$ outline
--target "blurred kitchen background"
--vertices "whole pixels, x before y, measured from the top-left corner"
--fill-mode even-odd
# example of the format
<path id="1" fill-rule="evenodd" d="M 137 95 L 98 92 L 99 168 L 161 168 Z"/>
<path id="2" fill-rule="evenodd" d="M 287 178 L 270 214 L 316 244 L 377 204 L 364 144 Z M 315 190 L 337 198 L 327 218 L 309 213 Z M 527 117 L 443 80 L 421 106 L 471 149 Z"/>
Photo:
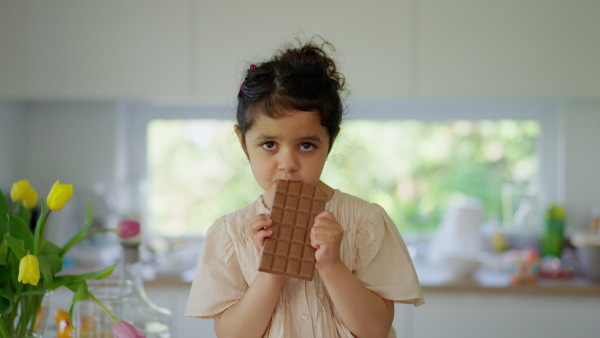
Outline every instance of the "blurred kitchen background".
<path id="1" fill-rule="evenodd" d="M 532 0 L 262 1 L 135 0 L 75 1 L 0 0 L 0 189 L 6 193 L 14 181 L 27 178 L 38 191 L 48 191 L 57 179 L 74 185 L 75 198 L 51 220 L 47 236 L 61 245 L 84 223 L 87 196 L 92 200 L 95 227 L 112 228 L 121 218 L 136 217 L 142 221 L 150 298 L 174 312 L 174 337 L 213 337 L 211 321 L 182 317 L 203 234 L 218 216 L 248 204 L 260 193 L 234 135 L 235 97 L 246 67 L 267 57 L 284 43 L 319 35 L 335 45 L 334 55 L 349 85 L 347 117 L 323 175 L 328 184 L 382 205 L 391 215 L 407 243 L 425 292 L 426 306 L 415 308 L 397 304 L 394 324 L 399 337 L 562 337 L 598 337 L 600 330 L 600 232 L 600 0 Z M 117 239 L 107 235 L 82 244 L 70 258 L 72 269 L 106 266 L 119 259 Z M 55 307 L 61 307 L 70 296 L 68 291 L 56 293 Z M 550 243 L 559 236 L 559 248 Z"/>

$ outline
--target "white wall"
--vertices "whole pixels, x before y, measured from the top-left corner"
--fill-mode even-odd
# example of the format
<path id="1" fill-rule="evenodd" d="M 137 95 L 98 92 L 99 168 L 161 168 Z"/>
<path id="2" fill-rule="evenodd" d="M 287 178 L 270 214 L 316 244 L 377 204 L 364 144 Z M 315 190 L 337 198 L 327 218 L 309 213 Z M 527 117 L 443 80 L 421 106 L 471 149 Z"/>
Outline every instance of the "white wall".
<path id="1" fill-rule="evenodd" d="M 594 205 L 600 206 L 600 101 L 582 101 L 578 102 L 570 101 L 565 104 L 564 135 L 565 140 L 564 149 L 564 165 L 565 171 L 564 176 L 567 223 L 572 229 L 577 228 L 581 229 L 587 226 L 589 209 Z"/>
<path id="2" fill-rule="evenodd" d="M 71 200 L 61 211 L 54 214 L 49 220 L 47 238 L 61 246 L 84 224 L 87 208 L 87 198 L 91 199 L 94 217 L 98 223 L 106 223 L 110 214 L 106 201 L 97 193 L 103 190 L 113 189 L 116 170 L 118 149 L 117 132 L 117 104 L 113 102 L 59 102 L 45 103 L 38 102 L 28 104 L 26 113 L 27 119 L 26 131 L 28 144 L 25 161 L 26 176 L 44 199 L 56 180 L 74 185 L 74 195 Z"/>
<path id="3" fill-rule="evenodd" d="M 11 187 L 12 182 L 22 179 L 26 179 L 26 169 L 28 144 L 29 140 L 26 127 L 27 119 L 27 115 L 25 112 L 25 104 L 16 102 L 0 102 L 0 188 L 6 195 Z"/>
<path id="4" fill-rule="evenodd" d="M 113 102 L 74 102 L 64 103 L 57 102 L 53 103 L 33 103 L 28 106 L 28 112 L 29 120 L 27 125 L 29 142 L 27 161 L 28 174 L 41 191 L 48 191 L 56 180 L 75 185 L 76 192 L 92 189 L 92 185 L 98 182 L 108 182 L 113 179 L 115 169 L 116 137 L 117 125 L 116 120 L 117 114 L 116 109 L 117 105 Z"/>

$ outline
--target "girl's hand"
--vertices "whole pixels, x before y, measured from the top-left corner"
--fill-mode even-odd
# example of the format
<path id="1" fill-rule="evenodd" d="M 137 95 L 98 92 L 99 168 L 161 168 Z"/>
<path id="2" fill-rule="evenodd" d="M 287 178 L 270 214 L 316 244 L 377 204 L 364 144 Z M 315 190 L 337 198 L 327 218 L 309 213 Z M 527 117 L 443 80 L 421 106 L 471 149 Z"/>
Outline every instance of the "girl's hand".
<path id="1" fill-rule="evenodd" d="M 319 267 L 327 267 L 341 262 L 340 255 L 340 251 L 341 241 L 343 237 L 344 231 L 331 212 L 326 210 L 322 212 L 315 218 L 315 222 L 311 231 L 311 244 L 316 250 L 315 256 L 316 266 Z"/>
<path id="2" fill-rule="evenodd" d="M 267 229 L 272 226 L 272 221 L 269 214 L 263 213 L 264 214 L 259 214 L 250 219 L 246 225 L 248 232 L 252 239 L 258 251 L 260 252 L 264 243 L 265 238 L 272 236 L 272 231 Z"/>

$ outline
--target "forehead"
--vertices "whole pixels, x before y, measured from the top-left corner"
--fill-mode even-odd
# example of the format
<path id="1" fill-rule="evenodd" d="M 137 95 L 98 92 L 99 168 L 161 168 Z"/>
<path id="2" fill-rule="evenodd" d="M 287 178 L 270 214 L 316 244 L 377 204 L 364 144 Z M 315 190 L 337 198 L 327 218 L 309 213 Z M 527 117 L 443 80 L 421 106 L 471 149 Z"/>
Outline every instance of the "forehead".
<path id="1" fill-rule="evenodd" d="M 289 111 L 281 114 L 276 117 L 270 117 L 264 114 L 259 114 L 252 126 L 248 131 L 248 133 L 264 133 L 275 136 L 278 135 L 310 133 L 313 134 L 328 133 L 325 127 L 321 125 L 320 115 L 318 113 L 307 111 Z"/>

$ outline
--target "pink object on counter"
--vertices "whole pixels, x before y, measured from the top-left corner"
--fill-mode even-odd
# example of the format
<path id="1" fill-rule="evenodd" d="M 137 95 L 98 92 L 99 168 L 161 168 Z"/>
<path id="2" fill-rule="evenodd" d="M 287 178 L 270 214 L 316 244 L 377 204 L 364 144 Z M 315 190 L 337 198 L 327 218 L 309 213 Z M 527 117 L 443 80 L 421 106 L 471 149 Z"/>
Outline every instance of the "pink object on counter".
<path id="1" fill-rule="evenodd" d="M 134 220 L 122 220 L 118 225 L 116 229 L 116 232 L 119 237 L 124 238 L 130 238 L 136 236 L 140 233 L 140 223 Z"/>

